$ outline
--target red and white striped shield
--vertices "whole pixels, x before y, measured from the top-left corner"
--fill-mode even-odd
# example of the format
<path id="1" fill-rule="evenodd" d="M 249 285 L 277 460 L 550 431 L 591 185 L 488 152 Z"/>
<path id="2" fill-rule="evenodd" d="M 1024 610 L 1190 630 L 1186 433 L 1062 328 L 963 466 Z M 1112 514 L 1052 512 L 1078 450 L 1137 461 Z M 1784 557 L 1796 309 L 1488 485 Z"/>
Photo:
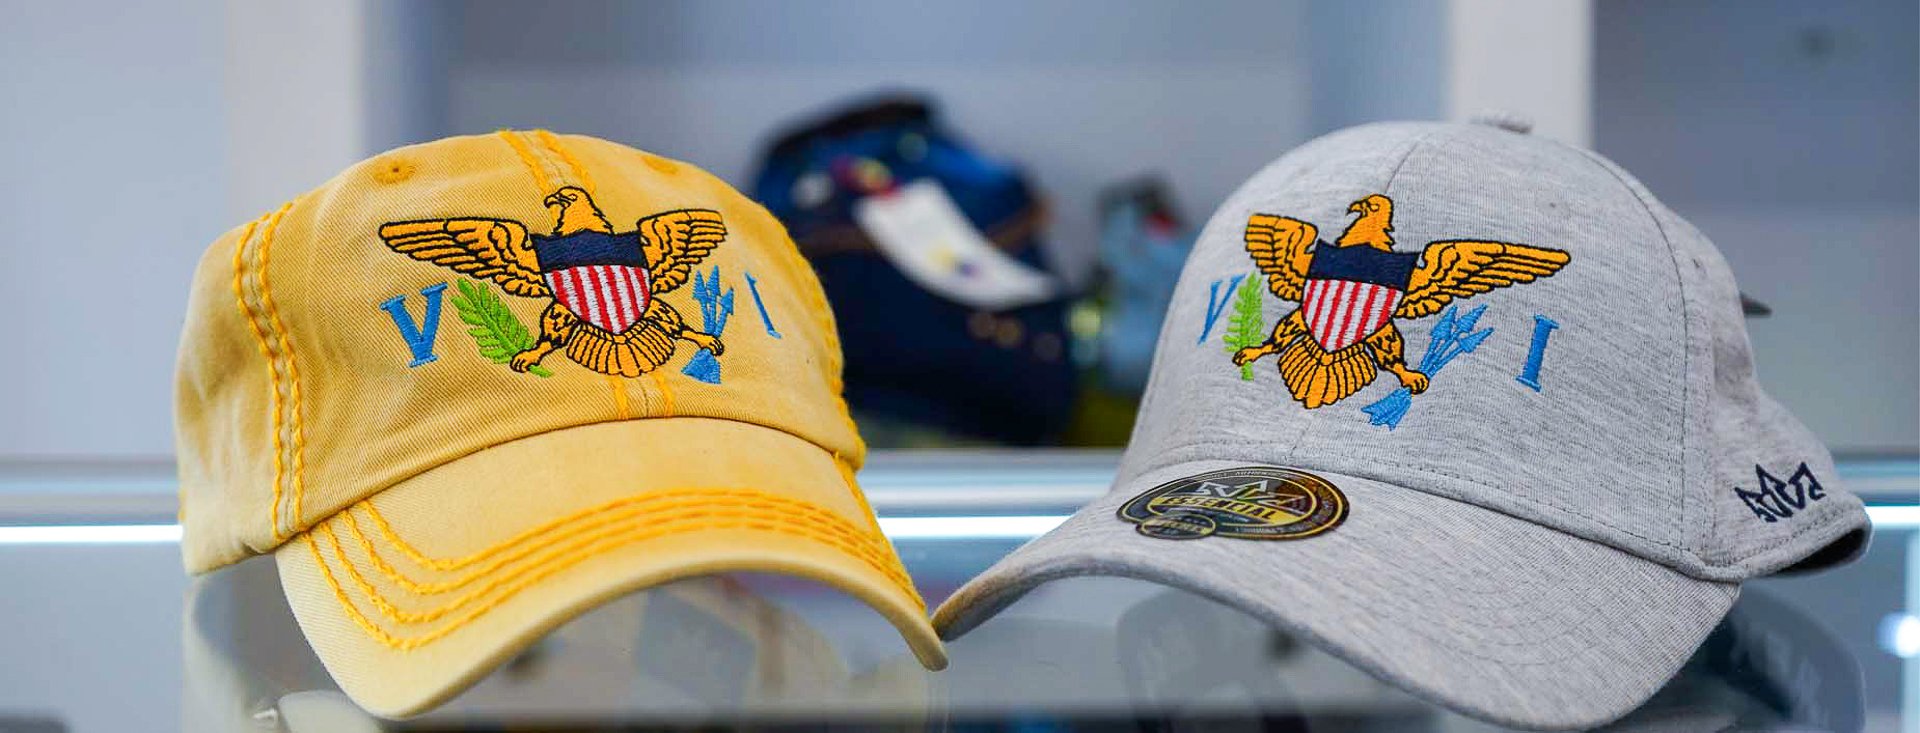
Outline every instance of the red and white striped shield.
<path id="1" fill-rule="evenodd" d="M 1322 348 L 1329 352 L 1337 351 L 1358 342 L 1388 322 L 1403 293 L 1401 290 L 1359 281 L 1328 279 L 1308 279 L 1305 284 L 1301 309 L 1309 331 Z"/>
<path id="2" fill-rule="evenodd" d="M 644 268 L 626 265 L 585 265 L 548 272 L 543 275 L 559 302 L 577 315 L 595 326 L 612 333 L 622 333 L 641 319 L 650 301 L 649 274 Z"/>

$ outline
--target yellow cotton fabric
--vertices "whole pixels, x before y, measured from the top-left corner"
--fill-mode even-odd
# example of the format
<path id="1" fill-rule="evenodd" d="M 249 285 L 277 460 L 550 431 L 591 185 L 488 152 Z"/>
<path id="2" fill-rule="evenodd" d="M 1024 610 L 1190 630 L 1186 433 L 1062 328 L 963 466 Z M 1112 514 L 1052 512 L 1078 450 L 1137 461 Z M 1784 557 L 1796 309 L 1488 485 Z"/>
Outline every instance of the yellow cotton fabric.
<path id="1" fill-rule="evenodd" d="M 437 703 L 552 626 L 610 596 L 675 577 L 724 570 L 781 570 L 827 582 L 866 599 L 903 630 L 928 667 L 945 664 L 919 599 L 851 477 L 865 452 L 840 396 L 841 359 L 832 317 L 816 279 L 774 217 L 723 182 L 693 166 L 590 137 L 506 131 L 400 148 L 377 156 L 213 242 L 195 273 L 178 364 L 177 427 L 185 562 L 197 574 L 267 551 L 278 554 L 285 587 L 310 641 L 349 694 L 376 713 L 406 715 Z M 719 337 L 721 382 L 712 385 L 681 373 L 697 346 L 677 339 L 668 362 L 636 378 L 597 373 L 555 349 L 539 363 L 551 376 L 517 372 L 483 356 L 453 303 L 461 279 L 488 290 L 536 337 L 551 297 L 520 297 L 487 280 L 397 252 L 378 235 L 388 222 L 480 217 L 519 222 L 531 234 L 550 234 L 556 220 L 543 200 L 568 185 L 587 191 L 616 234 L 630 236 L 640 219 L 677 209 L 712 209 L 726 225 L 726 238 L 693 267 L 733 291 L 733 312 Z M 445 283 L 431 363 L 418 364 L 383 302 L 401 295 L 408 317 L 425 330 L 426 288 Z M 706 330 L 691 282 L 653 296 L 676 309 L 693 329 Z M 746 281 L 750 274 L 778 337 L 768 330 Z"/>

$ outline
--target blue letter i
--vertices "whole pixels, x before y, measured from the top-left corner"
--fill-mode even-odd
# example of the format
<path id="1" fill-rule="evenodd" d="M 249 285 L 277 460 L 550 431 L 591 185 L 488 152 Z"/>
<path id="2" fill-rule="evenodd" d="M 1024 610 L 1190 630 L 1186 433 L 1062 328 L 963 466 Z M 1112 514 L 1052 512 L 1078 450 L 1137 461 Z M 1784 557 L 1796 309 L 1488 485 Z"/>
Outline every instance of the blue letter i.
<path id="1" fill-rule="evenodd" d="M 447 287 L 446 282 L 422 288 L 421 293 L 426 301 L 425 314 L 420 324 L 416 325 L 405 310 L 404 295 L 392 297 L 378 306 L 386 311 L 408 346 L 412 356 L 410 367 L 415 367 L 435 361 L 438 357 L 432 352 L 438 329 L 443 292 Z"/>
<path id="2" fill-rule="evenodd" d="M 1559 324 L 1553 320 L 1542 315 L 1534 315 L 1535 322 L 1529 354 L 1521 375 L 1516 377 L 1516 381 L 1536 391 L 1542 391 L 1539 379 L 1544 353 L 1550 334 Z"/>

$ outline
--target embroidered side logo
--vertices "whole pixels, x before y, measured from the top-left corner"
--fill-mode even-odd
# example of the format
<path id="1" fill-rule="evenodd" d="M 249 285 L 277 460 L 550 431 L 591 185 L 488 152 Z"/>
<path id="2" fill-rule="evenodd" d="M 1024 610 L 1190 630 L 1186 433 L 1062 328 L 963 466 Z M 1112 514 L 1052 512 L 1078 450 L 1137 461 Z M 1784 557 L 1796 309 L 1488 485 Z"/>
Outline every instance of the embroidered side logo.
<path id="1" fill-rule="evenodd" d="M 508 364 L 514 355 L 532 348 L 536 342 L 532 335 L 500 298 L 482 284 L 463 279 L 456 281 L 457 294 L 451 298 L 461 321 L 469 326 L 468 333 L 474 340 L 481 356 L 496 364 Z M 543 378 L 552 376 L 552 372 L 536 363 L 528 368 L 527 372 Z"/>
<path id="2" fill-rule="evenodd" d="M 1215 471 L 1164 483 L 1133 498 L 1118 510 L 1119 519 L 1137 525 L 1136 531 L 1151 538 L 1181 540 L 1211 536 L 1271 540 L 1301 539 L 1331 530 L 1347 517 L 1347 499 L 1331 482 L 1308 472 L 1276 467 L 1247 467 Z"/>
<path id="3" fill-rule="evenodd" d="M 783 338 L 773 322 L 757 286 L 758 282 L 750 272 L 744 272 L 744 276 L 767 335 L 775 340 Z"/>
<path id="4" fill-rule="evenodd" d="M 1474 351 L 1493 332 L 1492 328 L 1473 330 L 1487 306 L 1483 304 L 1471 309 L 1463 317 L 1457 313 L 1458 304 L 1448 306 L 1430 332 L 1427 350 L 1420 363 L 1419 372 L 1430 376 L 1435 375 L 1447 364 L 1460 355 Z M 1385 397 L 1361 409 L 1368 414 L 1370 424 L 1386 426 L 1390 430 L 1395 429 L 1411 408 L 1412 389 L 1402 385 Z"/>
<path id="5" fill-rule="evenodd" d="M 1234 354 L 1243 349 L 1259 345 L 1263 341 L 1262 334 L 1264 325 L 1262 309 L 1261 289 L 1256 278 L 1237 275 L 1233 281 L 1241 283 L 1234 291 L 1233 304 L 1234 312 L 1222 337 L 1227 354 Z M 1252 364 L 1248 362 L 1239 364 L 1241 380 L 1253 381 Z"/>
<path id="6" fill-rule="evenodd" d="M 379 237 L 395 252 L 494 283 L 511 296 L 551 299 L 540 317 L 538 336 L 528 341 L 511 332 L 518 322 L 486 287 L 477 288 L 484 296 L 461 290 L 468 307 L 460 309 L 484 355 L 497 361 L 488 346 L 514 351 L 503 360 L 515 372 L 532 372 L 556 349 L 578 364 L 604 374 L 635 378 L 668 362 L 682 339 L 717 357 L 725 350 L 717 334 L 693 330 L 676 310 L 659 298 L 688 282 L 695 266 L 725 240 L 727 230 L 718 211 L 699 209 L 669 211 L 640 219 L 633 231 L 617 232 L 584 189 L 567 185 L 542 200 L 556 220 L 548 234 L 530 234 L 526 225 L 512 220 L 471 217 L 394 222 L 379 227 Z"/>
<path id="7" fill-rule="evenodd" d="M 1810 503 L 1826 498 L 1826 493 L 1807 465 L 1803 461 L 1787 480 L 1783 481 L 1759 465 L 1755 466 L 1758 490 L 1748 491 L 1737 486 L 1733 487 L 1734 492 L 1757 517 L 1770 523 L 1794 516 L 1795 512 L 1805 510 Z"/>
<path id="8" fill-rule="evenodd" d="M 715 265 L 705 278 L 696 270 L 694 274 L 693 296 L 700 305 L 704 328 L 717 338 L 721 335 L 734 309 L 734 288 L 721 289 L 719 268 Z M 714 353 L 703 348 L 695 352 L 681 372 L 704 383 L 717 384 L 721 382 L 721 369 Z"/>
<path id="9" fill-rule="evenodd" d="M 1393 251 L 1392 200 L 1376 193 L 1351 204 L 1347 212 L 1360 215 L 1333 244 L 1319 240 L 1317 227 L 1305 221 L 1268 214 L 1251 215 L 1244 236 L 1246 250 L 1265 277 L 1267 289 L 1281 299 L 1301 303 L 1259 343 L 1241 348 L 1232 355 L 1233 364 L 1244 367 L 1268 355 L 1279 354 L 1277 367 L 1294 400 L 1311 409 L 1333 404 L 1372 383 L 1383 369 L 1393 374 L 1410 395 L 1422 393 L 1429 385 L 1428 374 L 1406 366 L 1403 339 L 1394 320 L 1421 318 L 1438 313 L 1456 300 L 1553 275 L 1572 259 L 1566 251 L 1497 241 L 1447 240 L 1430 242 L 1420 253 Z"/>
<path id="10" fill-rule="evenodd" d="M 405 306 L 406 295 L 397 295 L 382 302 L 379 307 L 389 315 L 396 328 L 407 345 L 412 357 L 409 368 L 418 367 L 438 360 L 433 350 L 439 325 L 442 297 L 447 286 L 445 282 L 424 287 L 420 292 L 426 303 L 421 320 L 417 325 L 408 313 Z"/>

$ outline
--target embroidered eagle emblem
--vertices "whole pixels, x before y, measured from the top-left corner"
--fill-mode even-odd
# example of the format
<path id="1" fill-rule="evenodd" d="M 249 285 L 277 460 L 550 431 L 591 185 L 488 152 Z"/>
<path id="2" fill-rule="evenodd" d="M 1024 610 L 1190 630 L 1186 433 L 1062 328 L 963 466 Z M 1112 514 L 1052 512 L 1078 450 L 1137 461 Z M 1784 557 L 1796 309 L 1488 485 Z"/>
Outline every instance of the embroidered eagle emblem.
<path id="1" fill-rule="evenodd" d="M 567 185 L 543 199 L 556 221 L 549 234 L 530 234 L 526 225 L 513 220 L 484 218 L 432 219 L 389 223 L 379 227 L 379 237 L 394 251 L 474 277 L 490 279 L 512 296 L 552 299 L 540 317 L 540 334 L 533 344 L 510 357 L 509 366 L 516 372 L 527 372 L 557 348 L 578 364 L 603 374 L 632 377 L 654 370 L 670 359 L 681 339 L 719 356 L 724 349 L 719 337 L 690 328 L 679 313 L 659 297 L 687 283 L 695 266 L 725 239 L 728 232 L 717 210 L 689 209 L 664 212 L 638 220 L 635 231 L 617 233 L 586 190 Z"/>
<path id="2" fill-rule="evenodd" d="M 1398 318 L 1422 318 L 1438 312 L 1455 300 L 1553 275 L 1571 260 L 1566 251 L 1494 241 L 1450 240 L 1430 242 L 1420 253 L 1392 251 L 1393 201 L 1377 193 L 1350 204 L 1348 212 L 1360 215 L 1333 244 L 1320 241 L 1314 224 L 1287 217 L 1256 213 L 1250 217 L 1244 236 L 1246 248 L 1274 295 L 1301 305 L 1280 321 L 1265 342 L 1237 350 L 1232 363 L 1243 366 L 1270 354 L 1279 354 L 1278 369 L 1293 398 L 1311 410 L 1350 396 L 1375 380 L 1382 368 L 1394 374 L 1409 391 L 1417 395 L 1428 387 L 1428 376 L 1405 365 L 1404 340 L 1393 322 Z"/>

